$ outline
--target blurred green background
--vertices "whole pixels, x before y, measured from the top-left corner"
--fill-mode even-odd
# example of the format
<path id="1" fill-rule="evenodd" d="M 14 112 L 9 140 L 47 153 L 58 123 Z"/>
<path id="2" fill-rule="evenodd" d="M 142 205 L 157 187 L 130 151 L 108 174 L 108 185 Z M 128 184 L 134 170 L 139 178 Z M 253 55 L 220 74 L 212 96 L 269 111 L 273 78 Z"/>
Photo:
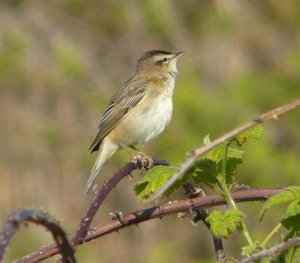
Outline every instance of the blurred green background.
<path id="1" fill-rule="evenodd" d="M 87 150 L 97 131 L 97 125 L 110 97 L 134 73 L 136 60 L 145 50 L 160 49 L 171 51 L 187 50 L 189 54 L 179 61 L 179 73 L 174 98 L 174 114 L 171 124 L 160 137 L 142 148 L 147 153 L 176 163 L 185 159 L 186 152 L 202 144 L 202 138 L 209 133 L 212 139 L 265 111 L 300 97 L 300 1 L 217 1 L 117 0 L 113 1 L 85 0 L 13 0 L 9 1 L 1 0 L 0 5 L 0 121 L 1 128 L 0 145 L 0 226 L 15 209 L 26 207 L 43 208 L 59 219 L 70 236 L 92 200 L 92 193 L 87 198 L 83 194 L 84 187 L 95 159 Z M 189 218 L 180 220 L 175 215 L 161 220 L 156 220 L 112 234 L 80 247 L 76 254 L 79 262 L 143 262 L 147 263 L 182 262 L 190 263 L 215 261 L 211 236 L 202 224 L 191 226 Z M 265 133 L 262 141 L 253 141 L 244 147 L 246 151 L 244 163 L 239 169 L 237 179 L 254 187 L 280 187 L 299 184 L 300 135 L 300 116 L 299 109 L 265 125 Z M 126 179 L 108 197 L 94 224 L 109 220 L 108 212 L 119 210 L 124 213 L 150 206 L 136 199 L 133 192 L 133 186 L 138 176 L 131 181 Z M 8 262 L 52 242 L 50 234 L 39 227 L 31 225 L 23 228 L 14 238 L 4 260 Z M 262 239 L 274 225 L 281 212 L 277 211 L 260 225 L 257 216 L 261 204 L 249 203 L 240 206 L 248 211 L 247 222 L 255 239 Z M 99 185 L 130 158 L 126 152 L 120 152 L 107 164 L 98 180 Z M 226 254 L 239 257 L 239 248 L 246 244 L 239 235 L 235 235 L 225 242 Z M 181 191 L 171 198 L 180 198 Z M 44 262 L 56 262 L 56 257 Z"/>

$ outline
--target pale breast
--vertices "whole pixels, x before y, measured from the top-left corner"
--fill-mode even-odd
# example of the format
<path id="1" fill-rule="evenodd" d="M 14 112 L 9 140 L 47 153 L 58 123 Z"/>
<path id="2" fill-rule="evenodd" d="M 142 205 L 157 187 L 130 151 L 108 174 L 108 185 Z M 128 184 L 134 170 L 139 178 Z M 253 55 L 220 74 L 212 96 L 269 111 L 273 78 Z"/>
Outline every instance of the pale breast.
<path id="1" fill-rule="evenodd" d="M 143 144 L 154 138 L 161 133 L 162 133 L 171 120 L 173 108 L 172 98 L 174 85 L 167 85 L 163 91 L 164 92 L 157 92 L 154 89 L 153 92 L 149 92 L 141 102 L 127 114 L 118 127 L 123 134 L 126 134 L 126 139 L 122 138 L 122 144 L 131 145 Z"/>

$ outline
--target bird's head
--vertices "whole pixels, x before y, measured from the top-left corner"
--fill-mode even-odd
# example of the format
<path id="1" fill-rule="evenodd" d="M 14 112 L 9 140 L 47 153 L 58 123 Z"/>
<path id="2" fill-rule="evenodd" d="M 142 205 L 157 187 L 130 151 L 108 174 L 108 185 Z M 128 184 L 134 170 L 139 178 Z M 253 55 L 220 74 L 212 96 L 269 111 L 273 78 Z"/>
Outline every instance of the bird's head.
<path id="1" fill-rule="evenodd" d="M 175 77 L 178 72 L 176 63 L 178 58 L 186 54 L 186 51 L 179 52 L 175 53 L 171 53 L 166 51 L 158 50 L 152 50 L 146 52 L 141 56 L 137 62 L 137 74 L 147 74 L 151 76 L 155 75 L 164 77 L 165 76 L 169 74 Z"/>

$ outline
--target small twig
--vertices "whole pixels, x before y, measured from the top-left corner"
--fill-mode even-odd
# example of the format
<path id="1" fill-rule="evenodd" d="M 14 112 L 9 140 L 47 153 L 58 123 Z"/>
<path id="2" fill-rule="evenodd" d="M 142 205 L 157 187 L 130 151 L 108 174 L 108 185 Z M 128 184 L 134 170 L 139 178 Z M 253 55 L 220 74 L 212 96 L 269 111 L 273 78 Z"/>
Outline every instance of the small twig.
<path id="1" fill-rule="evenodd" d="M 217 262 L 221 262 L 226 256 L 224 250 L 222 239 L 217 238 L 211 233 L 213 240 L 215 253 L 217 261 Z M 204 210 L 201 210 L 199 208 L 195 218 L 193 220 L 195 223 L 197 220 L 201 220 L 208 229 L 210 230 L 210 226 L 209 223 L 206 222 L 206 219 L 209 215 L 209 213 Z"/>
<path id="2" fill-rule="evenodd" d="M 246 263 L 253 262 L 257 260 L 259 260 L 265 257 L 273 257 L 282 252 L 294 247 L 299 247 L 300 245 L 300 237 L 296 237 L 298 238 L 291 239 L 278 245 L 272 247 L 258 252 L 253 254 L 250 256 L 241 260 L 240 263 Z"/>
<path id="3" fill-rule="evenodd" d="M 78 226 L 72 239 L 72 245 L 76 245 L 81 243 L 81 240 L 85 238 L 89 230 L 90 225 L 99 208 L 100 208 L 108 194 L 111 192 L 122 179 L 138 168 L 137 163 L 129 162 L 119 170 L 102 186 L 97 190 L 97 193 L 88 210 Z M 157 159 L 153 159 L 153 166 L 162 165 L 169 165 L 168 161 Z"/>
<path id="4" fill-rule="evenodd" d="M 263 114 L 251 121 L 229 132 L 213 141 L 207 145 L 201 147 L 197 149 L 193 150 L 187 159 L 180 167 L 176 173 L 167 181 L 165 185 L 150 198 L 150 201 L 153 201 L 161 197 L 188 169 L 196 162 L 198 158 L 204 155 L 212 149 L 225 142 L 226 141 L 231 139 L 240 133 L 253 127 L 261 123 L 263 123 L 272 119 L 277 119 L 281 115 L 296 108 L 300 106 L 300 99 L 291 102 L 274 109 Z"/>
<path id="5" fill-rule="evenodd" d="M 124 216 L 122 224 L 119 220 L 112 220 L 95 227 L 93 232 L 88 235 L 81 243 L 84 243 L 119 230 L 126 227 L 157 218 L 161 218 L 173 214 L 181 212 L 187 212 L 193 209 L 201 208 L 202 209 L 226 204 L 224 198 L 218 195 L 209 195 L 207 196 L 170 202 L 157 206 L 135 212 L 130 213 Z M 237 191 L 231 194 L 236 202 L 259 201 L 263 201 L 276 194 L 280 193 L 283 189 L 251 189 L 247 190 Z M 51 245 L 39 251 L 34 252 L 16 261 L 16 263 L 30 263 L 37 262 L 57 254 L 59 251 L 55 245 Z M 74 245 L 75 248 L 78 244 Z"/>
<path id="6" fill-rule="evenodd" d="M 212 236 L 214 245 L 215 254 L 218 262 L 225 258 L 225 254 L 222 239 L 220 239 L 216 238 L 211 232 Z M 210 214 L 206 211 L 202 209 L 196 209 L 193 211 L 197 214 L 196 215 L 193 219 L 193 223 L 197 223 L 196 222 L 201 220 L 208 229 L 210 232 L 210 226 L 206 219 L 209 215 Z M 201 191 L 198 191 L 192 184 L 188 183 L 187 183 L 183 185 L 183 186 L 186 192 L 186 193 L 189 198 L 193 198 L 197 197 L 201 195 Z M 203 192 L 202 197 L 204 193 L 205 192 Z"/>
<path id="7" fill-rule="evenodd" d="M 62 256 L 62 262 L 67 263 L 76 263 L 76 260 L 74 256 L 74 250 L 70 245 L 65 233 L 61 227 L 56 220 L 47 213 L 43 211 L 30 209 L 23 209 L 25 210 L 18 211 L 12 214 L 12 215 L 6 222 L 3 228 L 0 233 L 0 262 L 2 261 L 4 254 L 6 248 L 9 242 L 22 223 L 27 221 L 41 225 L 48 229 L 51 232 L 56 243 L 58 252 L 60 252 Z"/>

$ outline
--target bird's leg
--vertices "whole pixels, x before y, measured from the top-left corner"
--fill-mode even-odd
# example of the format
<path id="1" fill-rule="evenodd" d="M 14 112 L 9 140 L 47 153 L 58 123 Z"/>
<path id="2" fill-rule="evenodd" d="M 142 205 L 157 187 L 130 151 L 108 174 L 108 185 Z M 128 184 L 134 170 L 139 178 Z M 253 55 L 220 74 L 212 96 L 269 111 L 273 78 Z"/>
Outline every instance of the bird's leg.
<path id="1" fill-rule="evenodd" d="M 134 153 L 131 153 L 133 152 L 129 149 L 132 149 L 137 150 L 133 148 L 133 147 L 125 145 L 126 144 L 120 144 L 120 146 L 121 148 L 126 150 L 133 160 L 134 156 L 135 157 Z"/>
<path id="2" fill-rule="evenodd" d="M 147 170 L 153 167 L 153 159 L 152 157 L 147 155 L 142 152 L 136 147 L 134 145 L 130 145 L 128 146 L 123 144 L 119 145 L 124 149 L 130 154 L 132 158 L 134 163 L 136 164 L 139 169 L 143 169 L 144 168 Z M 137 156 L 133 154 L 132 151 L 129 150 L 129 148 L 133 149 L 133 150 L 138 152 Z"/>
<path id="3" fill-rule="evenodd" d="M 141 152 L 138 148 L 133 145 L 130 145 L 129 147 L 134 150 L 138 152 Z"/>

